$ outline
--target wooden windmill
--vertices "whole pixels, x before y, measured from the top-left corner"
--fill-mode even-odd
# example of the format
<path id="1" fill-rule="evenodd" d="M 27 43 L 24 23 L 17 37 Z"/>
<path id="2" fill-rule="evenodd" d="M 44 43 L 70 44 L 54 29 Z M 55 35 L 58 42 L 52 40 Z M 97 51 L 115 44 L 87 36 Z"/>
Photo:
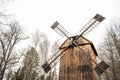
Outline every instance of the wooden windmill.
<path id="1" fill-rule="evenodd" d="M 59 80 L 98 80 L 98 76 L 96 75 L 101 75 L 102 73 L 106 71 L 109 66 L 102 60 L 101 59 L 97 60 L 98 55 L 96 50 L 92 42 L 82 36 L 87 34 L 92 30 L 105 19 L 104 17 L 98 14 L 96 14 L 83 28 L 82 30 L 81 28 L 80 34 L 72 37 L 70 37 L 66 34 L 68 33 L 57 21 L 50 27 L 53 29 L 62 36 L 64 37 L 65 35 L 67 38 L 67 40 L 60 46 L 58 51 L 42 65 L 43 68 L 46 73 L 48 73 L 60 60 L 60 67 L 59 76 Z"/>

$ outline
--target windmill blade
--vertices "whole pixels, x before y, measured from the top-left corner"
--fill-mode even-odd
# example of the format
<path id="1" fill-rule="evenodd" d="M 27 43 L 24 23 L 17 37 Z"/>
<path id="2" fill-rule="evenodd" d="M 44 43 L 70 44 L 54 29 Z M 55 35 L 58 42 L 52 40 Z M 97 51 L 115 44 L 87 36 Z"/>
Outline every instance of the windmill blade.
<path id="1" fill-rule="evenodd" d="M 51 66 L 54 62 L 56 57 L 59 55 L 60 51 L 59 49 L 55 54 L 48 59 L 42 66 L 42 67 L 47 74 L 52 68 L 52 66 Z"/>
<path id="2" fill-rule="evenodd" d="M 99 76 L 100 75 L 107 70 L 107 68 L 109 68 L 109 65 L 104 62 L 103 60 L 100 60 L 100 61 L 98 60 L 97 62 L 97 65 L 94 67 L 94 69 Z M 99 62 L 98 62 L 99 61 Z"/>
<path id="3" fill-rule="evenodd" d="M 68 31 L 64 28 L 56 21 L 51 27 L 51 28 L 57 32 L 57 33 L 63 37 L 65 36 L 68 37 L 67 35 Z"/>
<path id="4" fill-rule="evenodd" d="M 58 50 L 54 55 L 45 62 L 42 66 L 45 72 L 47 73 L 58 63 L 60 58 L 58 57 L 62 55 L 64 51 L 66 51 L 68 47 L 62 51 Z M 63 37 L 65 36 L 69 38 L 67 35 L 68 31 L 67 33 L 67 29 L 66 31 L 57 21 L 50 27 L 57 32 L 57 33 Z"/>
<path id="5" fill-rule="evenodd" d="M 77 47 L 78 47 L 82 54 L 83 55 L 87 56 L 90 60 L 96 64 L 96 67 L 95 65 L 94 69 L 98 75 L 100 75 L 104 72 L 109 68 L 109 65 L 107 64 L 102 60 L 101 59 L 97 60 L 97 62 L 93 60 L 93 59 L 89 57 L 90 56 L 86 54 L 84 50 L 81 49 L 78 45 L 76 41 L 78 40 L 74 40 L 72 43 Z M 89 61 L 88 60 L 88 62 L 89 62 Z"/>
<path id="6" fill-rule="evenodd" d="M 81 32 L 80 36 L 84 35 L 85 36 L 87 34 L 92 30 L 98 25 L 106 18 L 98 14 L 96 14 L 84 27 L 80 30 L 80 34 Z"/>
<path id="7" fill-rule="evenodd" d="M 67 47 L 63 50 L 61 50 L 63 51 L 59 50 L 50 58 L 42 65 L 42 67 L 47 74 L 58 62 L 59 62 L 60 58 L 61 55 L 61 59 L 65 54 L 63 54 L 69 47 L 70 46 L 72 45 L 70 45 Z"/>

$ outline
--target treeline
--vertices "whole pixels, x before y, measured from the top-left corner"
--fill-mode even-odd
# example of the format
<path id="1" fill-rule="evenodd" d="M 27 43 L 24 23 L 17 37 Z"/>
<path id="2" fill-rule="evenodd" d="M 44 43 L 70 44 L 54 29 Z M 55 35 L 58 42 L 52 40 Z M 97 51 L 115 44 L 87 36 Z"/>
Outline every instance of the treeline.
<path id="1" fill-rule="evenodd" d="M 56 69 L 56 67 L 46 75 L 41 66 L 48 58 L 51 55 L 57 51 L 59 45 L 59 41 L 57 41 L 51 45 L 50 44 L 49 40 L 46 34 L 44 33 L 39 32 L 41 31 L 36 30 L 36 32 L 30 35 L 26 35 L 24 30 L 22 26 L 20 25 L 18 21 L 14 20 L 16 19 L 12 17 L 14 16 L 8 14 L 8 15 L 4 13 L 5 9 L 5 6 L 12 0 L 0 0 L 0 80 L 56 80 L 57 76 Z M 48 52 L 50 54 L 48 57 Z"/>
<path id="2" fill-rule="evenodd" d="M 1 18 L 0 25 L 0 80 L 4 80 L 2 79 L 9 80 L 56 80 L 57 76 L 56 69 L 55 69 L 48 74 L 46 75 L 41 66 L 48 58 L 50 55 L 48 57 L 48 53 L 50 54 L 51 52 L 51 55 L 56 52 L 59 46 L 59 41 L 57 41 L 51 46 L 48 38 L 46 34 L 42 33 L 37 30 L 34 34 L 30 34 L 33 36 L 28 36 L 24 34 L 24 32 L 22 28 L 17 21 L 9 19 L 10 18 L 3 14 L 1 14 L 0 17 Z"/>

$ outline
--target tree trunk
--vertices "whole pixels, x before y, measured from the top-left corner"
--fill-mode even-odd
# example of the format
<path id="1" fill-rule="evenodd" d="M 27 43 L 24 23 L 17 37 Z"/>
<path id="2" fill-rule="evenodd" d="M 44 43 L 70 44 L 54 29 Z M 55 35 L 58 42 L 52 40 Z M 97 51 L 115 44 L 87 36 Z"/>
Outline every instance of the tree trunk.
<path id="1" fill-rule="evenodd" d="M 3 69 L 1 72 L 0 79 L 1 80 L 3 79 L 6 68 L 6 63 L 7 65 L 6 61 Z"/>

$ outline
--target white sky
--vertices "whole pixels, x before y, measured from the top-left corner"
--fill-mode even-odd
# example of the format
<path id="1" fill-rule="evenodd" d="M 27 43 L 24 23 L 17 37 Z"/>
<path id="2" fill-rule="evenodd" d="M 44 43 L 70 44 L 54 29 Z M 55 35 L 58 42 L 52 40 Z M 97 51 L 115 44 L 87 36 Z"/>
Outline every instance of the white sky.
<path id="1" fill-rule="evenodd" d="M 101 14 L 102 15 L 107 18 L 103 21 L 103 22 L 87 35 L 86 38 L 87 38 L 92 41 L 95 45 L 98 45 L 103 39 L 102 35 L 103 37 L 105 30 L 105 25 L 107 25 L 110 20 L 115 17 L 120 17 L 120 0 L 13 0 L 13 2 L 11 1 L 7 7 L 6 13 L 11 14 L 19 21 L 21 25 L 25 27 L 26 31 L 28 31 L 28 33 L 30 33 L 34 32 L 36 28 L 45 33 L 48 35 L 51 42 L 55 41 L 57 39 L 63 39 L 57 33 L 53 31 L 50 27 L 55 21 L 58 21 L 69 33 L 68 35 L 72 36 L 78 34 L 79 34 L 80 29 L 97 13 Z"/>

